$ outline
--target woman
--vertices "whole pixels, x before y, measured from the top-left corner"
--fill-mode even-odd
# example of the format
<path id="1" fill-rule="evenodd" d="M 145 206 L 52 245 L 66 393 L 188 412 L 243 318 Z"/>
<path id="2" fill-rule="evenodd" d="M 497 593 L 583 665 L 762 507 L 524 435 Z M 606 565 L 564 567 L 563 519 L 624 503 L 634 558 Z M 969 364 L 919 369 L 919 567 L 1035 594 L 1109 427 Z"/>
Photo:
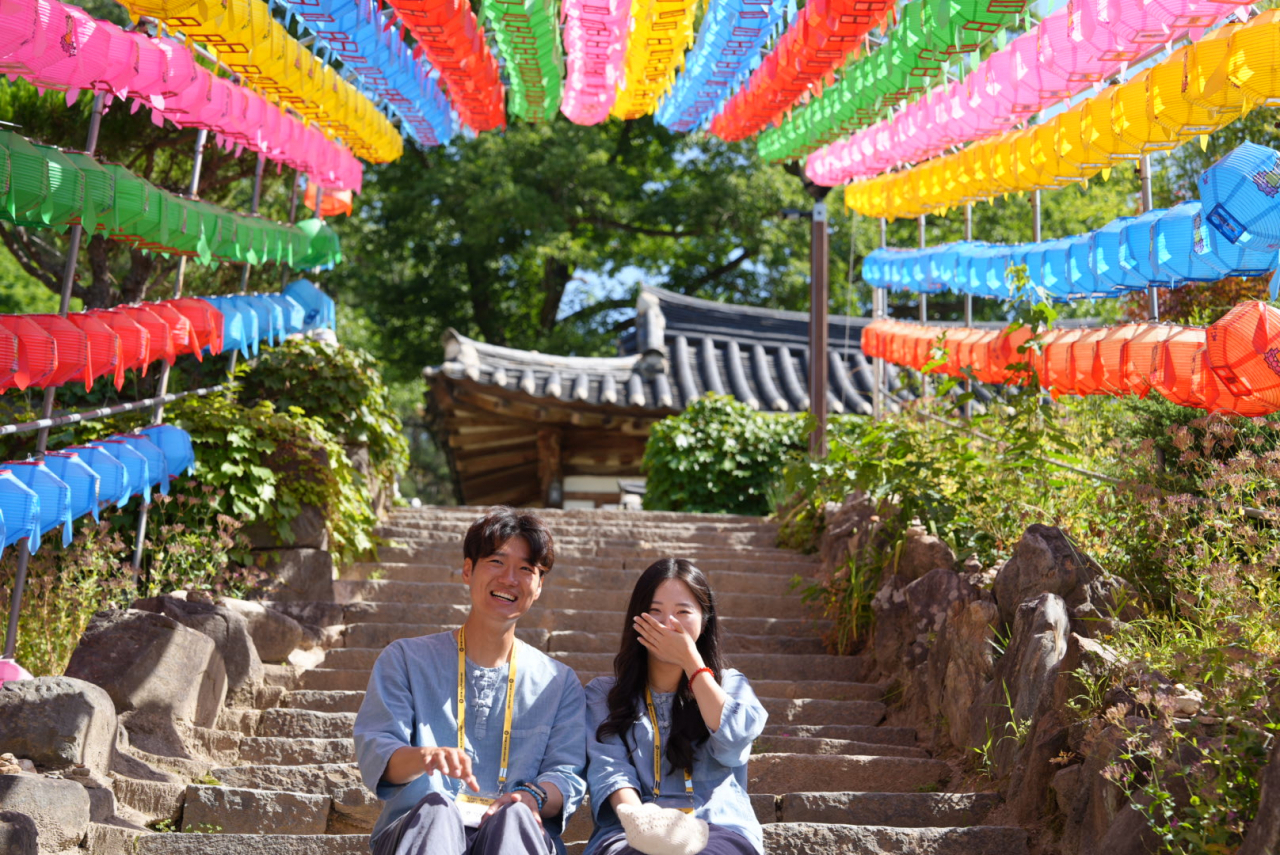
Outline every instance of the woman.
<path id="1" fill-rule="evenodd" d="M 588 783 L 596 827 L 584 855 L 693 854 L 705 838 L 706 855 L 763 855 L 762 832 L 747 795 L 747 763 L 754 740 L 762 733 L 767 716 L 744 675 L 723 665 L 715 599 L 703 573 L 687 560 L 667 558 L 653 563 L 639 578 L 630 600 L 619 653 L 614 659 L 614 676 L 594 679 L 587 687 Z"/>

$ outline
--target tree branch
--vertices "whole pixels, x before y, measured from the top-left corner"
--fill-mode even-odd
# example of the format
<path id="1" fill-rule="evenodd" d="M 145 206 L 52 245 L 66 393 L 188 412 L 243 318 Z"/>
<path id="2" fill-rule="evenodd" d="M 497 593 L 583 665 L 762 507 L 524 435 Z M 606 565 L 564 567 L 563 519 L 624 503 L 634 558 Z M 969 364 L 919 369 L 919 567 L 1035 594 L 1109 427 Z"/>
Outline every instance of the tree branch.
<path id="1" fill-rule="evenodd" d="M 559 323 L 563 323 L 582 320 L 604 312 L 635 307 L 635 298 L 613 298 L 602 300 L 583 307 L 561 319 Z M 630 324 L 635 319 L 628 319 L 625 323 Z"/>
<path id="2" fill-rule="evenodd" d="M 685 231 L 633 225 L 598 216 L 593 216 L 580 219 L 575 222 L 592 224 L 600 227 L 649 236 L 677 238 L 701 236 L 702 232 L 698 230 L 692 231 Z"/>
<path id="3" fill-rule="evenodd" d="M 742 246 L 741 253 L 736 258 L 713 269 L 704 274 L 697 279 L 692 281 L 693 285 L 698 286 L 705 285 L 737 269 L 754 254 Z"/>
<path id="4" fill-rule="evenodd" d="M 54 293 L 60 293 L 60 283 L 56 277 L 50 274 L 38 259 L 26 240 L 21 227 L 10 227 L 6 225 L 0 225 L 0 239 L 25 272 Z"/>

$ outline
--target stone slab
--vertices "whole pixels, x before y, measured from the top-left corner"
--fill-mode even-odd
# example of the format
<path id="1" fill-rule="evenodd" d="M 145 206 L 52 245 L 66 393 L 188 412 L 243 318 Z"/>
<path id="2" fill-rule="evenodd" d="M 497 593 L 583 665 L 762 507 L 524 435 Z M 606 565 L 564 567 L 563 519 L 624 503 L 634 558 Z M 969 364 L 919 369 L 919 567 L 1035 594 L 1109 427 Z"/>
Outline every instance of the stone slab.
<path id="1" fill-rule="evenodd" d="M 910 793 L 938 785 L 949 777 L 950 770 L 946 763 L 937 760 L 899 757 L 824 755 L 763 754 L 752 757 L 748 769 L 749 792 L 778 793 L 829 791 L 875 791 L 895 793 Z"/>
<path id="2" fill-rule="evenodd" d="M 923 829 L 806 823 L 778 823 L 764 827 L 765 848 L 769 855 L 811 855 L 816 852 L 825 855 L 1024 855 L 1028 852 L 1027 833 L 1020 828 L 982 827 L 955 829 L 927 828 Z"/>
<path id="3" fill-rule="evenodd" d="M 280 835 L 299 835 L 324 834 L 327 827 L 331 800 L 327 795 L 228 787 L 189 785 L 186 791 L 181 827 L 184 832 L 203 831 L 220 834 L 250 834 L 268 832 Z"/>
<path id="4" fill-rule="evenodd" d="M 891 793 L 869 792 L 809 792 L 782 795 L 781 814 L 783 822 L 809 822 L 908 828 L 935 827 L 967 827 L 978 825 L 1002 800 L 997 793 Z"/>

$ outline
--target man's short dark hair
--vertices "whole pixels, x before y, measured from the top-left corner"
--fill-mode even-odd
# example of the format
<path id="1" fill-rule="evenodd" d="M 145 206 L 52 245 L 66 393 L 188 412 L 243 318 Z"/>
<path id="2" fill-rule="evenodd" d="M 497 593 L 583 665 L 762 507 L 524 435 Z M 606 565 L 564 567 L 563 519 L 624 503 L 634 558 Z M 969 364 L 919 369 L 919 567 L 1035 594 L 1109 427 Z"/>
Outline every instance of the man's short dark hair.
<path id="1" fill-rule="evenodd" d="M 480 560 L 493 554 L 506 542 L 516 536 L 522 537 L 528 545 L 531 560 L 543 575 L 550 571 L 554 563 L 555 551 L 552 535 L 541 518 L 531 511 L 502 506 L 496 506 L 489 509 L 484 516 L 470 526 L 464 540 L 464 558 L 472 561 L 473 565 Z"/>

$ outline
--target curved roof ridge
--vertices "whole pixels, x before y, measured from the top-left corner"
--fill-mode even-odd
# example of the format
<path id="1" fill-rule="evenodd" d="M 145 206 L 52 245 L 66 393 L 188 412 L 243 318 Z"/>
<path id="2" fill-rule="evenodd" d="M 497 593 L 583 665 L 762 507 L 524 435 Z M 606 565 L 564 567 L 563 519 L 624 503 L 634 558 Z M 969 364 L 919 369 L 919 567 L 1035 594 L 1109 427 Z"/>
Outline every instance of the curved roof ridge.
<path id="1" fill-rule="evenodd" d="M 492 344 L 473 339 L 449 327 L 442 336 L 445 352 L 444 361 L 460 363 L 464 366 L 479 365 L 484 356 L 507 363 L 544 369 L 553 368 L 581 371 L 630 373 L 642 358 L 638 355 L 603 357 L 562 356 Z"/>

